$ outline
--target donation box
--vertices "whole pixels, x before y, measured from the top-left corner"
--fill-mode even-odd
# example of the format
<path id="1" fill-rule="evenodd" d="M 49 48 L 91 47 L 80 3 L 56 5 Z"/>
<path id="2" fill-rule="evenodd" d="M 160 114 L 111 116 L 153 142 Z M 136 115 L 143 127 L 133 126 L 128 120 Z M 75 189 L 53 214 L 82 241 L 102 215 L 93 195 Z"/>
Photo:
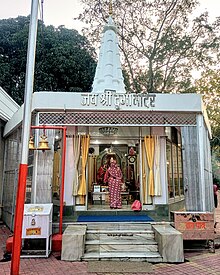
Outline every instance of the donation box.
<path id="1" fill-rule="evenodd" d="M 53 204 L 24 204 L 24 213 L 22 233 L 22 246 L 21 257 L 48 257 L 51 251 L 52 231 L 52 213 Z"/>
<path id="2" fill-rule="evenodd" d="M 214 213 L 210 212 L 180 212 L 176 211 L 178 212 L 173 212 L 174 214 L 174 220 L 175 228 L 183 234 L 183 239 L 186 240 L 214 240 L 215 236 L 214 231 Z"/>

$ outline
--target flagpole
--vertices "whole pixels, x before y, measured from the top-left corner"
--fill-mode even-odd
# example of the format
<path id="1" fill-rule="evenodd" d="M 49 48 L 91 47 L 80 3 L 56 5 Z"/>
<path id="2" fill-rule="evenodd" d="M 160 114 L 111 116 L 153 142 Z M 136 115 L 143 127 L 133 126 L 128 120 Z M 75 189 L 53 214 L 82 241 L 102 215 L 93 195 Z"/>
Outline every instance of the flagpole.
<path id="1" fill-rule="evenodd" d="M 32 100 L 34 77 L 35 58 L 36 50 L 37 27 L 38 21 L 38 0 L 32 0 L 31 7 L 30 23 L 29 28 L 28 47 L 27 56 L 26 71 L 25 84 L 24 107 L 24 112 L 22 124 L 21 160 L 19 167 L 19 172 L 17 189 L 16 204 L 14 224 L 13 244 L 11 266 L 11 275 L 18 275 L 19 273 L 20 258 L 22 238 L 22 230 L 24 207 L 26 191 L 26 182 L 28 166 L 28 151 L 30 134 L 31 118 Z"/>

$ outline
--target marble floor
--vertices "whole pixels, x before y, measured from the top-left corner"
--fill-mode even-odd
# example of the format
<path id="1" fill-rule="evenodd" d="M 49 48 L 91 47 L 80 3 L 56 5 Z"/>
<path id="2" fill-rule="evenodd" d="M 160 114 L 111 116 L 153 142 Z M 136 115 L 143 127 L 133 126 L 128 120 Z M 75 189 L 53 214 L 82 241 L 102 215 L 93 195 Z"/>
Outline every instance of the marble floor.
<path id="1" fill-rule="evenodd" d="M 96 210 L 109 211 L 113 210 L 112 211 L 118 210 L 116 211 L 126 211 L 124 210 L 130 211 L 131 209 L 131 204 L 127 204 L 129 205 L 125 204 L 121 206 L 123 207 L 120 209 L 111 209 L 109 205 L 107 204 L 91 204 L 89 205 L 88 206 L 88 210 Z"/>

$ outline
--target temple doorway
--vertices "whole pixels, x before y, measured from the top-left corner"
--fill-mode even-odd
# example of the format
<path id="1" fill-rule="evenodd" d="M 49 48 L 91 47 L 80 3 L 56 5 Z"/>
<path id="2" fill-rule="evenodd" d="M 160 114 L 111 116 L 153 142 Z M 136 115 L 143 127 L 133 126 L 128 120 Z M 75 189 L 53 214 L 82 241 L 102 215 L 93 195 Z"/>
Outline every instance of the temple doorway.
<path id="1" fill-rule="evenodd" d="M 138 148 L 138 144 L 135 146 L 130 146 L 125 143 L 117 145 L 105 144 L 99 144 L 99 154 L 95 155 L 95 150 L 92 146 L 90 147 L 89 166 L 89 172 L 93 171 L 92 176 L 89 181 L 88 204 L 88 209 L 109 209 L 111 206 L 111 191 L 108 179 L 107 178 L 108 171 L 110 171 L 111 161 L 115 162 L 118 170 L 120 170 L 122 175 L 120 185 L 120 190 L 121 208 L 118 209 L 130 210 L 132 204 L 136 199 L 140 199 L 140 191 L 139 172 L 139 168 L 137 164 L 139 159 Z M 93 148 L 94 150 L 90 149 Z"/>

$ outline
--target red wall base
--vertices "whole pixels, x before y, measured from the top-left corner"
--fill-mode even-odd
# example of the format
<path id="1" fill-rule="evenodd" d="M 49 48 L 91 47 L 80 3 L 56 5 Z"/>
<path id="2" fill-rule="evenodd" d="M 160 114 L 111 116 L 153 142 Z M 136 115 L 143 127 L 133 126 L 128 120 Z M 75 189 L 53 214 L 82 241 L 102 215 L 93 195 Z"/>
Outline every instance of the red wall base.
<path id="1" fill-rule="evenodd" d="M 61 252 L 62 248 L 62 235 L 58 233 L 53 235 L 52 236 L 52 251 L 57 252 Z M 12 253 L 13 241 L 13 236 L 10 236 L 6 241 L 6 252 L 10 254 Z"/>
<path id="2" fill-rule="evenodd" d="M 8 239 L 6 241 L 6 252 L 10 254 L 12 253 L 13 241 L 13 236 L 12 236 L 8 237 Z"/>
<path id="3" fill-rule="evenodd" d="M 57 234 L 53 234 L 52 237 L 52 251 L 55 252 L 61 252 L 62 248 L 62 235 L 58 233 Z"/>

